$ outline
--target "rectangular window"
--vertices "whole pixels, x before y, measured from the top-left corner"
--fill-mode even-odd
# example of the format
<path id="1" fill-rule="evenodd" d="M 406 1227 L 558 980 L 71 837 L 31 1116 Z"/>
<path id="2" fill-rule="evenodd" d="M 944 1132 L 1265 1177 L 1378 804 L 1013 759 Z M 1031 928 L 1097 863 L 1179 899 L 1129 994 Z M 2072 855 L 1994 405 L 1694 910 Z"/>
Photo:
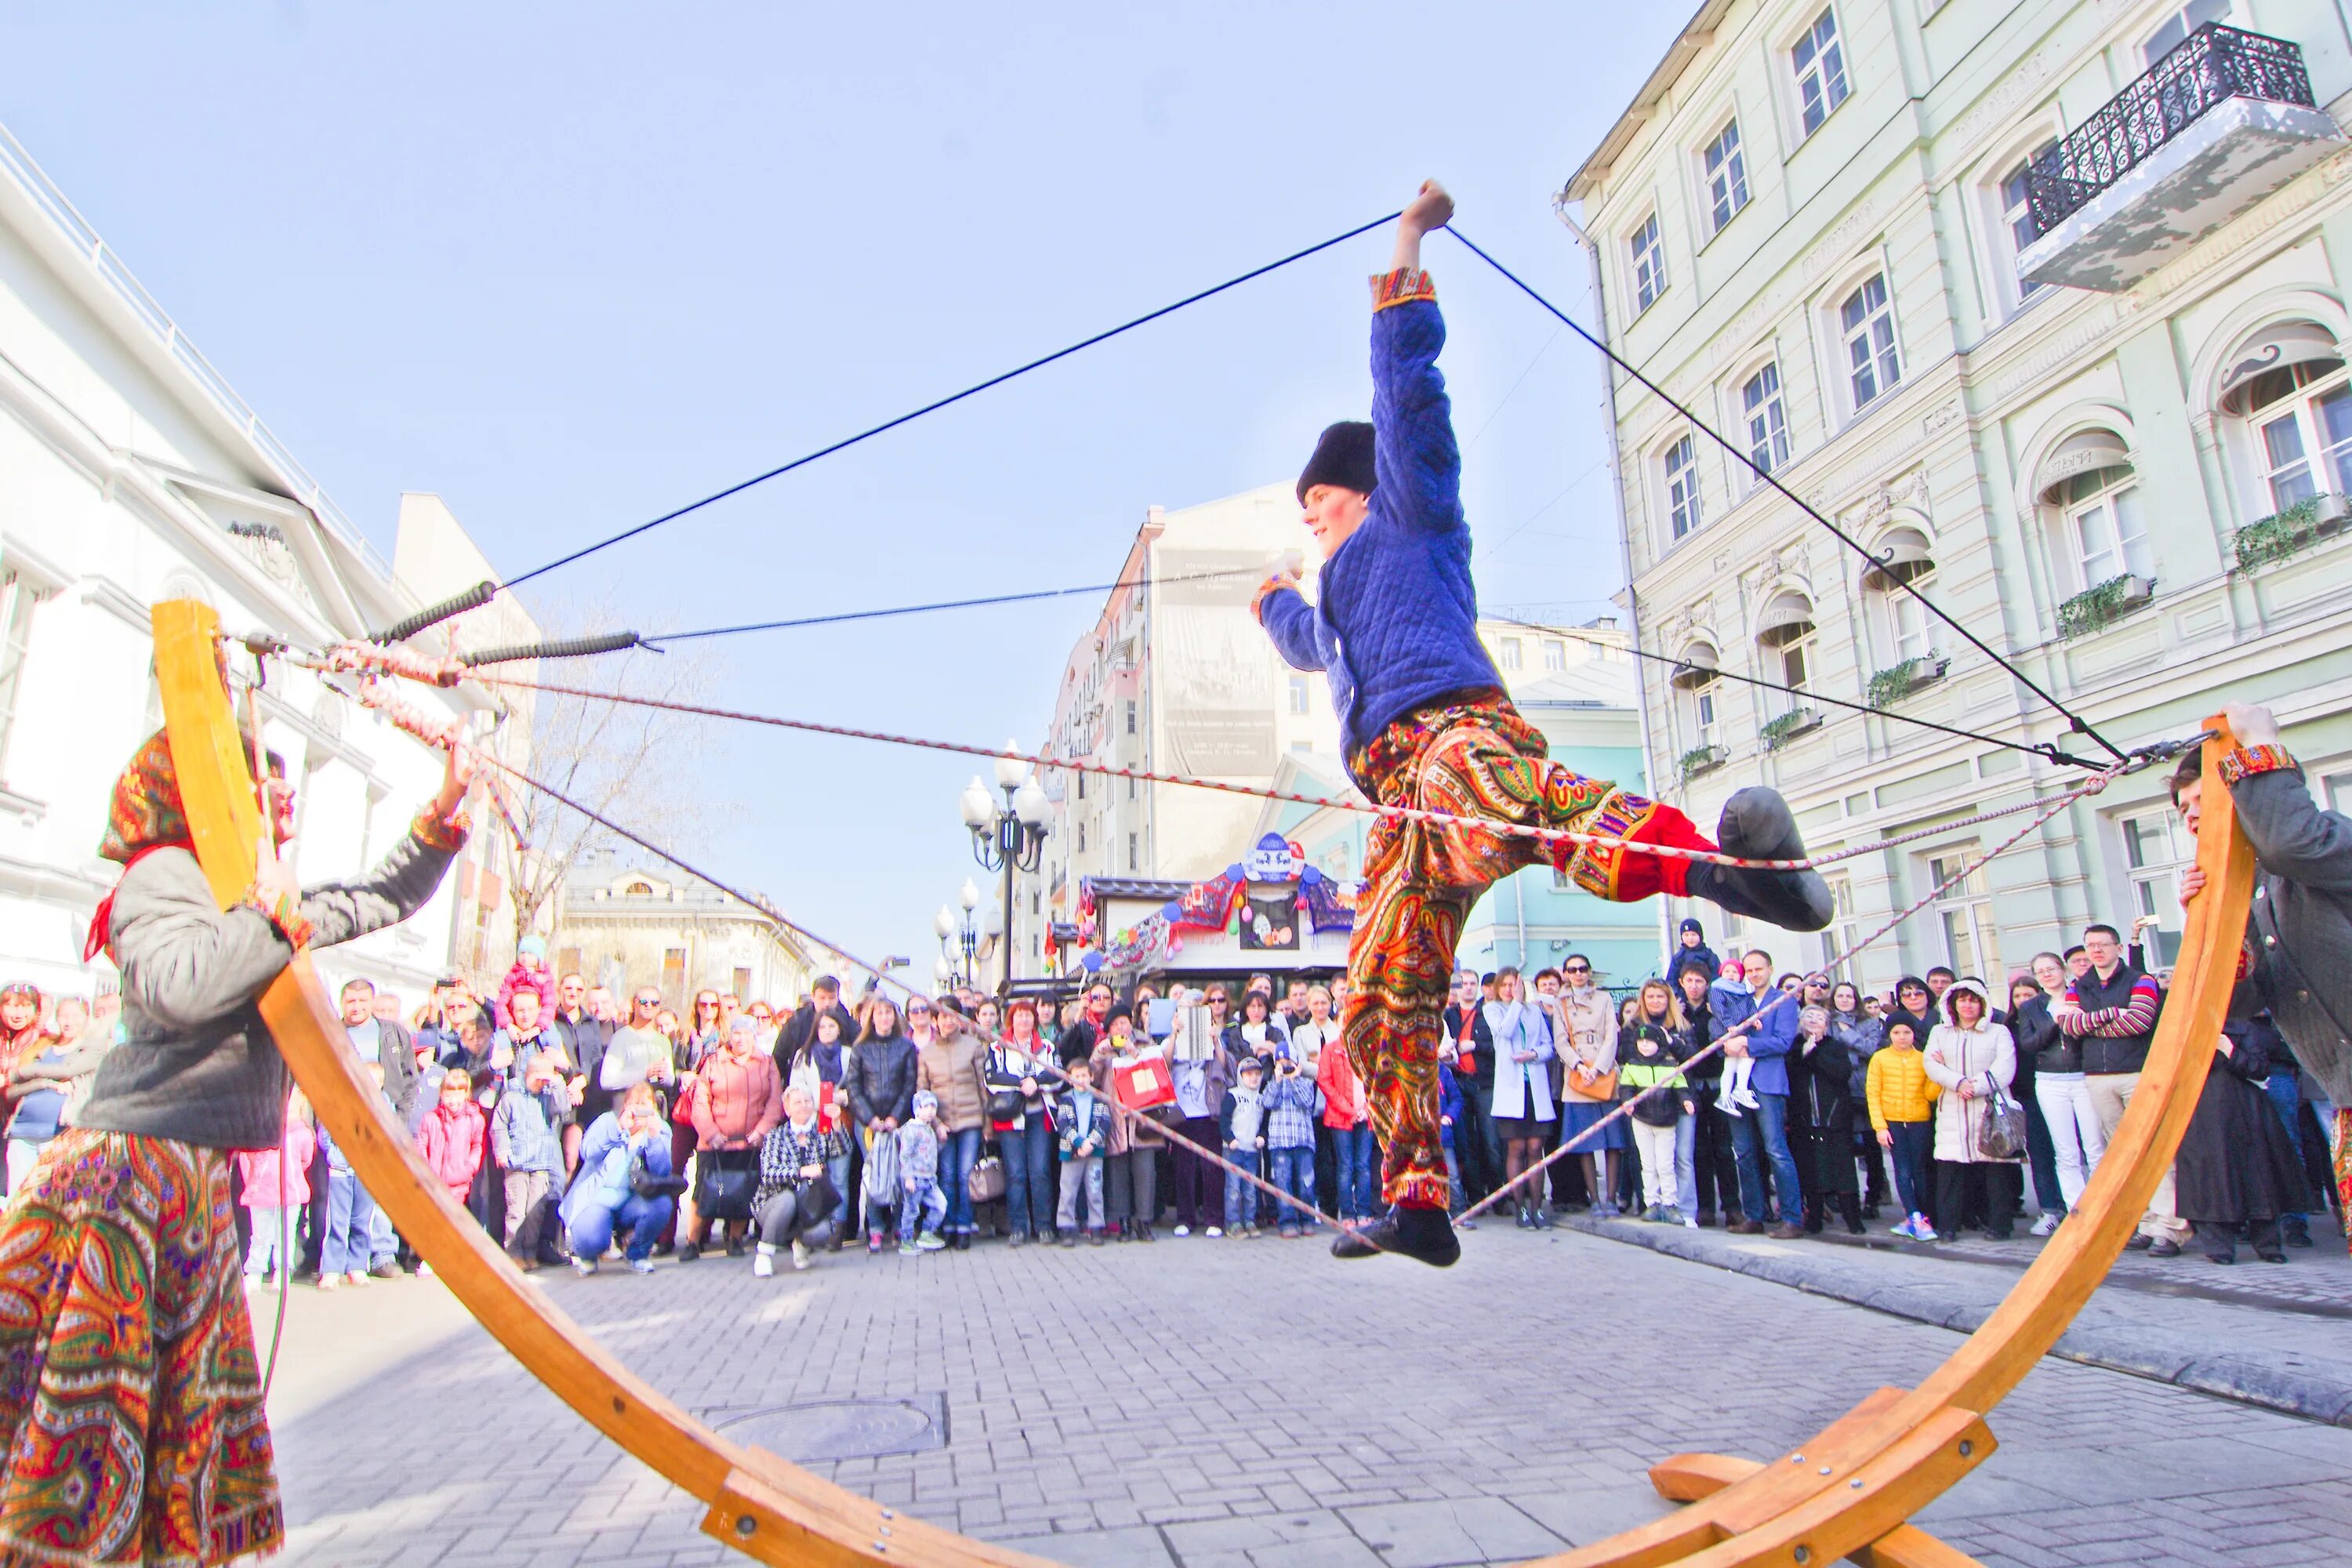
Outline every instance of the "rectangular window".
<path id="1" fill-rule="evenodd" d="M 1664 459 L 1672 537 L 1678 542 L 1696 531 L 1701 523 L 1701 509 L 1693 437 L 1686 434 L 1667 449 Z"/>
<path id="2" fill-rule="evenodd" d="M 1515 637 L 1506 637 L 1500 640 L 1500 667 L 1504 671 L 1517 672 L 1523 668 L 1523 648 L 1521 639 Z"/>
<path id="3" fill-rule="evenodd" d="M 1873 275 L 1844 300 L 1840 310 L 1842 334 L 1847 346 L 1853 405 L 1857 411 L 1899 383 L 1901 371 L 1885 279 L 1884 273 Z"/>
<path id="4" fill-rule="evenodd" d="M 1927 873 L 1931 888 L 1958 878 L 1937 894 L 1934 905 L 1942 939 L 1942 959 L 1959 974 L 1985 979 L 1990 988 L 2001 987 L 2001 973 L 1997 930 L 1992 920 L 1992 906 L 1984 869 L 1980 865 L 1960 875 L 1971 857 L 1958 850 L 1927 859 Z"/>
<path id="5" fill-rule="evenodd" d="M 1758 469 L 1769 473 L 1788 464 L 1790 451 L 1777 363 L 1769 363 L 1759 369 L 1742 387 L 1741 397 L 1748 435 L 1750 458 Z"/>
<path id="6" fill-rule="evenodd" d="M 1825 8 L 1795 44 L 1792 54 L 1804 134 L 1811 135 L 1847 98 L 1849 90 L 1833 8 Z"/>
<path id="7" fill-rule="evenodd" d="M 1548 674 L 1564 671 L 1567 667 L 1565 646 L 1560 640 L 1548 639 L 1543 642 L 1543 668 Z"/>
<path id="8" fill-rule="evenodd" d="M 1076 850 L 1080 853 L 1086 852 L 1087 846 L 1087 826 L 1083 821 L 1076 824 Z"/>
<path id="9" fill-rule="evenodd" d="M 1082 771 L 1076 774 L 1076 796 L 1081 802 L 1087 798 L 1087 774 Z"/>
<path id="10" fill-rule="evenodd" d="M 1634 233 L 1631 242 L 1637 313 L 1645 310 L 1665 291 L 1667 281 L 1658 216 L 1654 211 Z"/>
<path id="11" fill-rule="evenodd" d="M 27 656 L 36 607 L 49 595 L 23 579 L 15 569 L 0 572 L 0 770 L 5 770 L 21 692 L 24 666 Z"/>
<path id="12" fill-rule="evenodd" d="M 661 970 L 661 984 L 665 996 L 673 1001 L 683 1000 L 686 985 L 687 949 L 681 948 L 665 948 Z"/>
<path id="13" fill-rule="evenodd" d="M 1717 682 L 1710 681 L 1694 693 L 1693 703 L 1695 725 L 1699 745 L 1711 746 L 1718 743 L 1719 730 L 1718 720 Z"/>
<path id="14" fill-rule="evenodd" d="M 2199 27 L 2211 22 L 2227 20 L 2231 11 L 2231 0 L 2189 0 L 2189 4 L 2176 5 L 2168 10 L 2162 24 L 2144 40 L 2141 51 L 2145 66 L 2152 68 Z"/>
<path id="15" fill-rule="evenodd" d="M 1927 611 L 1920 599 L 1910 593 L 1896 591 L 1887 595 L 1888 613 L 1892 629 L 1895 662 L 1926 657 L 1933 649 L 1932 634 Z M 1913 585 L 1923 589 L 1932 577 L 1925 575 L 1913 581 Z"/>
<path id="16" fill-rule="evenodd" d="M 2032 215 L 2030 201 L 2030 173 L 2032 167 L 2055 153 L 2057 142 L 2053 140 L 2043 144 L 2028 158 L 2017 164 L 2000 183 L 2000 193 L 2003 223 L 2010 237 L 2011 263 L 2041 237 L 2042 230 Z M 2020 304 L 2035 295 L 2044 285 L 2019 277 L 2017 285 Z"/>
<path id="17" fill-rule="evenodd" d="M 1307 678 L 1302 674 L 1293 674 L 1288 679 L 1288 690 L 1289 710 L 1293 715 L 1306 715 L 1309 710 L 1309 690 Z"/>
<path id="18" fill-rule="evenodd" d="M 2158 936 L 2170 935 L 2172 945 L 2178 946 L 2181 910 L 2179 882 L 2179 870 L 2194 862 L 2196 847 L 2171 810 L 2157 810 L 2119 819 L 2136 916 L 2158 916 Z M 2160 962 L 2170 963 L 2171 953 L 2159 952 Z M 2168 945 L 2159 940 L 2159 950 Z"/>
<path id="19" fill-rule="evenodd" d="M 2273 400 L 2254 416 L 2263 455 L 2266 482 L 2273 507 L 2284 510 L 2325 489 L 2352 494 L 2352 388 L 2339 384 L 2306 402 Z M 2271 373 L 2280 395 L 2292 395 L 2311 379 L 2310 367 L 2298 364 L 2287 372 Z M 2271 377 L 2263 377 L 2253 384 L 2263 388 Z"/>
<path id="20" fill-rule="evenodd" d="M 1127 861 L 1129 872 L 1132 873 L 1139 870 L 1139 834 L 1130 831 L 1127 836 Z"/>
<path id="21" fill-rule="evenodd" d="M 1852 954 L 1861 947 L 1861 931 L 1855 914 L 1850 877 L 1834 873 L 1825 879 L 1832 895 L 1837 952 L 1843 954 Z"/>
<path id="22" fill-rule="evenodd" d="M 1808 689 L 1811 637 L 1806 637 L 1787 644 L 1780 649 L 1782 684 L 1791 689 L 1786 694 L 1786 710 L 1793 710 L 1803 706 L 1801 698 Z"/>
<path id="23" fill-rule="evenodd" d="M 2264 423 L 2262 429 L 2268 483 L 2274 506 L 2283 510 L 2316 493 L 2297 412 L 2292 411 Z"/>
<path id="24" fill-rule="evenodd" d="M 1127 790 L 1128 797 L 1131 802 L 1139 797 L 1139 781 L 1131 776 L 1127 779 Z"/>
<path id="25" fill-rule="evenodd" d="M 2154 575 L 2137 493 L 2129 468 L 2114 468 L 2083 476 L 2074 482 L 2077 495 L 2090 498 L 2070 513 L 2083 570 L 2085 589 L 2127 574 Z"/>
<path id="26" fill-rule="evenodd" d="M 1719 232 L 1748 202 L 1748 194 L 1738 122 L 1735 118 L 1706 148 L 1704 155 L 1713 229 Z"/>
<path id="27" fill-rule="evenodd" d="M 1138 703 L 1132 700 L 1125 701 L 1125 732 L 1131 737 L 1138 733 Z"/>
<path id="28" fill-rule="evenodd" d="M 731 976 L 732 993 L 739 1002 L 748 1003 L 751 998 L 752 970 L 747 966 L 734 966 Z"/>

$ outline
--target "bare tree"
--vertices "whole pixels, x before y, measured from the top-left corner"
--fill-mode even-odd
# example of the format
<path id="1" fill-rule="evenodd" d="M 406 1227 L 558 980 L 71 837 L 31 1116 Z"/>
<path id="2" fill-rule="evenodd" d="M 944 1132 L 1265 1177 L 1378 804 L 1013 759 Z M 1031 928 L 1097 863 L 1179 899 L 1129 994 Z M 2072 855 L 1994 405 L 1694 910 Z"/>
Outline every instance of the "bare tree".
<path id="1" fill-rule="evenodd" d="M 508 725 L 519 730 L 511 762 L 595 814 L 638 830 L 669 847 L 687 848 L 704 828 L 701 805 L 684 781 L 694 776 L 708 725 L 691 715 L 631 703 L 517 689 Z M 508 794 L 528 849 L 512 861 L 511 892 L 515 941 L 535 929 L 584 852 L 611 838 L 591 817 L 540 790 L 516 786 Z M 694 653 L 660 654 L 635 649 L 585 664 L 541 665 L 534 679 L 620 692 L 662 701 L 697 701 L 707 693 L 709 662 Z M 581 624 L 600 628 L 620 624 L 617 615 L 591 613 L 578 617 Z"/>

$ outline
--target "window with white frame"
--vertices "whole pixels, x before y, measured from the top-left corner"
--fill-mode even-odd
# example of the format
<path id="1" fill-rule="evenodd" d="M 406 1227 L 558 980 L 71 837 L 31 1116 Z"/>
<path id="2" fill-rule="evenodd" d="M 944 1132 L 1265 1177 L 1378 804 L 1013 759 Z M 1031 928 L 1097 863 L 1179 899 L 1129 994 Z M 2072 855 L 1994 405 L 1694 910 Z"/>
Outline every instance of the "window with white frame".
<path id="1" fill-rule="evenodd" d="M 1836 952 L 1851 955 L 1861 947 L 1861 933 L 1855 912 L 1850 876 L 1834 872 L 1825 878 L 1832 898 Z"/>
<path id="2" fill-rule="evenodd" d="M 1890 645 L 1895 663 L 1927 657 L 1933 650 L 1933 631 L 1927 611 L 1918 595 L 1897 588 L 1885 595 Z M 1924 593 L 1934 578 L 1931 571 L 1910 579 L 1911 585 Z"/>
<path id="3" fill-rule="evenodd" d="M 1998 934 L 1985 868 L 1979 865 L 1968 869 L 1973 848 L 1972 845 L 1926 858 L 1926 875 L 1930 888 L 1940 888 L 1932 903 L 1942 946 L 1941 960 L 1961 975 L 1979 977 L 1999 991 L 2002 977 Z"/>
<path id="4" fill-rule="evenodd" d="M 1658 215 L 1654 211 L 1633 233 L 1630 243 L 1637 312 L 1646 310 L 1666 289 L 1667 279 Z"/>
<path id="5" fill-rule="evenodd" d="M 1517 672 L 1523 668 L 1523 640 L 1516 637 L 1504 637 L 1499 643 L 1499 666 L 1504 671 Z"/>
<path id="6" fill-rule="evenodd" d="M 2011 277 L 2015 279 L 2016 297 L 2020 305 L 2036 295 L 2045 286 L 2015 273 L 2015 261 L 2041 235 L 2041 229 L 2032 214 L 2030 197 L 2030 174 L 2033 165 L 2054 153 L 2057 144 L 2054 139 L 2045 142 L 2002 176 L 1999 188 L 2001 223 L 2009 243 L 2008 261 Z"/>
<path id="7" fill-rule="evenodd" d="M 2177 931 L 2180 924 L 2179 872 L 2195 860 L 2195 845 L 2175 813 L 2168 809 L 2157 809 L 2119 818 L 2135 916 L 2157 916 L 2160 927 Z"/>
<path id="8" fill-rule="evenodd" d="M 1844 60 L 1833 7 L 1825 7 L 1795 42 L 1791 53 L 1803 133 L 1810 136 L 1850 95 Z"/>
<path id="9" fill-rule="evenodd" d="M 1664 460 L 1666 497 L 1672 540 L 1678 541 L 1696 531 L 1701 524 L 1701 504 L 1693 437 L 1685 433 L 1666 449 Z"/>
<path id="10" fill-rule="evenodd" d="M 1721 684 L 1720 680 L 1711 679 L 1690 691 L 1690 708 L 1694 733 L 1698 746 L 1713 746 L 1720 743 L 1719 701 Z"/>
<path id="11" fill-rule="evenodd" d="M 1564 671 L 1567 667 L 1565 644 L 1558 639 L 1546 639 L 1543 643 L 1543 668 L 1546 673 L 1557 673 Z"/>
<path id="12" fill-rule="evenodd" d="M 2253 377 L 2246 384 L 2244 399 L 2254 432 L 2271 506 L 2283 510 L 2323 491 L 2352 495 L 2352 385 L 2347 385 L 2343 361 L 2317 360 L 2282 367 Z"/>
<path id="13" fill-rule="evenodd" d="M 1743 416 L 1747 426 L 1749 456 L 1756 468 L 1769 473 L 1783 467 L 1790 461 L 1790 448 L 1777 361 L 1763 365 L 1742 386 L 1740 395 Z"/>
<path id="14" fill-rule="evenodd" d="M 1124 706 L 1125 731 L 1129 736 L 1138 734 L 1139 711 L 1137 700 L 1127 700 Z"/>
<path id="15" fill-rule="evenodd" d="M 1790 689 L 1782 694 L 1785 711 L 1795 711 L 1804 706 L 1803 698 L 1809 690 L 1812 635 L 1809 626 L 1805 633 L 1781 645 L 1777 651 L 1781 683 Z"/>
<path id="16" fill-rule="evenodd" d="M 2186 4 L 2168 7 L 2161 24 L 2143 39 L 2140 52 L 2144 65 L 2151 68 L 2187 39 L 2189 35 L 2207 23 L 2229 21 L 2232 8 L 2231 0 L 2190 0 Z"/>
<path id="17" fill-rule="evenodd" d="M 1309 692 L 1307 678 L 1302 674 L 1293 674 L 1288 679 L 1288 699 L 1289 711 L 1295 715 L 1306 715 L 1309 710 Z"/>
<path id="18" fill-rule="evenodd" d="M 1703 157 L 1708 196 L 1712 232 L 1721 230 L 1748 203 L 1749 198 L 1738 124 L 1734 117 L 1706 149 Z"/>
<path id="19" fill-rule="evenodd" d="M 16 569 L 9 568 L 0 574 L 0 778 L 5 776 L 23 683 L 23 675 L 38 605 L 51 595 L 48 591 L 26 579 Z"/>
<path id="20" fill-rule="evenodd" d="M 2326 777 L 2322 782 L 2322 792 L 2328 809 L 2342 815 L 2352 815 L 2352 773 L 2336 773 Z"/>
<path id="21" fill-rule="evenodd" d="M 2080 564 L 2083 585 L 2086 589 L 2126 574 L 2154 575 L 2133 468 L 2113 466 L 2083 474 L 2067 482 L 2066 525 Z"/>
<path id="22" fill-rule="evenodd" d="M 1871 275 L 1846 297 L 1839 308 L 1840 332 L 1846 350 L 1853 405 L 1857 412 L 1900 382 L 1901 365 L 1886 280 L 1884 272 Z"/>

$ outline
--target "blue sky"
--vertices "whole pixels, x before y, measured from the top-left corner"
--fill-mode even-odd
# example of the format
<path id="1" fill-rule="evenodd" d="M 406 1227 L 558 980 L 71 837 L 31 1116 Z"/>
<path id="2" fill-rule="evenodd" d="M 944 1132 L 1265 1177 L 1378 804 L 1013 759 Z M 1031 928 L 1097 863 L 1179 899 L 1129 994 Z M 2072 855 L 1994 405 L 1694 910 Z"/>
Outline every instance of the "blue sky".
<path id="1" fill-rule="evenodd" d="M 205 352 L 386 552 L 400 490 L 436 490 L 509 575 L 1102 327 L 1395 208 L 1429 174 L 1456 193 L 1461 226 L 1584 320 L 1586 268 L 1548 201 L 1625 104 L 1682 21 L 1680 10 L 1577 4 L 1066 6 L 215 5 L 16 5 L 0 26 L 15 71 L 0 114 Z M 526 591 L 542 611 L 607 603 L 637 629 L 725 623 L 1108 580 L 1148 505 L 1184 506 L 1295 475 L 1321 425 L 1366 409 L 1363 278 L 1386 258 L 1386 235 L 1367 237 L 544 578 Z M 730 728 L 675 784 L 724 814 L 697 849 L 841 942 L 930 960 L 928 916 L 973 870 L 954 804 L 970 760 Z M 1449 240 L 1433 240 L 1484 601 L 1566 605 L 1621 584 L 1593 354 Z M 1037 742 L 1064 658 L 1095 605 L 1073 600 L 730 639 L 713 687 L 723 704 L 954 739 Z"/>

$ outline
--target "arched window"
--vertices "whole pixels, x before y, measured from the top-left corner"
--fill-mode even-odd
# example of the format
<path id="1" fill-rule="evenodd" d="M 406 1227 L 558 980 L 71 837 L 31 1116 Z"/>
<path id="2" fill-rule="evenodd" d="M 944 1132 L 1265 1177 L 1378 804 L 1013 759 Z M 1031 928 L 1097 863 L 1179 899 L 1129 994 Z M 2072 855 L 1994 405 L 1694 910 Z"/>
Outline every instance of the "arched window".
<path id="1" fill-rule="evenodd" d="M 2281 511 L 2322 492 L 2352 495 L 2352 378 L 2347 378 L 2345 357 L 2330 331 L 2309 320 L 2277 324 L 2252 335 L 2230 356 L 2221 380 L 2221 411 L 2244 419 L 2251 433 L 2255 463 L 2269 509 Z"/>
<path id="2" fill-rule="evenodd" d="M 1714 747 L 1720 743 L 1720 687 L 1718 653 L 1711 644 L 1696 639 L 1685 646 L 1679 658 L 1680 663 L 1669 679 L 1677 691 L 1691 743 L 1694 748 Z"/>
<path id="3" fill-rule="evenodd" d="M 2109 429 L 2091 429 L 2069 437 L 2045 458 L 2036 473 L 2035 487 L 2039 500 L 2056 509 L 2062 521 L 2061 551 L 2074 563 L 2077 589 L 2087 590 L 2126 574 L 2153 577 L 2154 572 L 2132 460 L 2120 437 Z"/>
<path id="4" fill-rule="evenodd" d="M 1815 625 L 1815 611 L 1805 594 L 1788 588 L 1772 596 L 1757 622 L 1756 641 L 1765 652 L 1768 676 L 1791 689 L 1780 695 L 1782 710 L 1792 711 L 1802 706 L 1802 695 L 1809 688 Z"/>
<path id="5" fill-rule="evenodd" d="M 1669 528 L 1669 543 L 1677 542 L 1698 530 L 1702 522 L 1701 501 L 1694 437 L 1685 432 L 1665 448 L 1662 458 L 1664 489 Z"/>
<path id="6" fill-rule="evenodd" d="M 1878 602 L 1877 620 L 1890 667 L 1914 659 L 1926 659 L 1934 650 L 1934 623 L 1916 593 L 1906 591 L 1906 587 L 1923 592 L 1936 573 L 1931 546 L 1922 531 L 1906 525 L 1888 529 L 1871 551 L 1875 563 L 1863 570 L 1861 584 Z"/>
<path id="7" fill-rule="evenodd" d="M 625 896 L 637 897 L 652 897 L 656 889 L 647 882 L 640 880 L 630 883 L 624 890 Z"/>

